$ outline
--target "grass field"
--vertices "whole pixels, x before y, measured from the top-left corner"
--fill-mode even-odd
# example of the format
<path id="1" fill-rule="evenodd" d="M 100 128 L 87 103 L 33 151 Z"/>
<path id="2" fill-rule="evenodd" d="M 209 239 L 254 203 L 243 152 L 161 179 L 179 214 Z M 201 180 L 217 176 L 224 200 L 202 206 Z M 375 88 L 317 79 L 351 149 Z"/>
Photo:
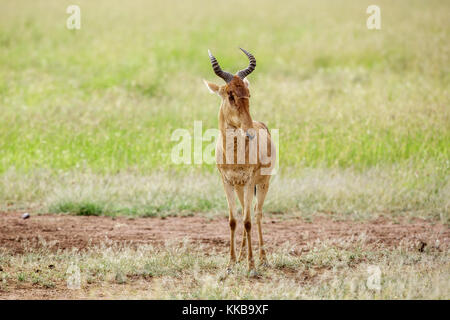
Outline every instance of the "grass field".
<path id="1" fill-rule="evenodd" d="M 171 162 L 172 132 L 180 127 L 193 132 L 194 121 L 202 121 L 203 129 L 216 128 L 220 99 L 207 91 L 202 79 L 222 84 L 212 71 L 206 50 L 211 49 L 224 69 L 234 72 L 245 67 L 249 61 L 237 48 L 242 47 L 253 53 L 257 60 L 257 69 L 250 77 L 252 119 L 263 121 L 272 129 L 279 129 L 279 171 L 273 179 L 264 210 L 271 216 L 310 220 L 317 214 L 332 215 L 333 219 L 369 221 L 380 216 L 418 218 L 449 226 L 450 216 L 450 1 L 417 1 L 287 1 L 282 4 L 271 1 L 127 1 L 76 1 L 81 9 L 81 30 L 66 29 L 67 8 L 73 1 L 39 0 L 0 1 L 0 211 L 142 217 L 156 217 L 197 215 L 213 218 L 227 215 L 226 201 L 217 171 L 213 164 L 179 165 Z M 204 297 L 229 298 L 244 297 L 401 298 L 412 297 L 449 298 L 448 250 L 432 261 L 436 268 L 424 279 L 411 281 L 407 289 L 374 296 L 363 290 L 354 295 L 338 284 L 331 293 L 327 281 L 299 293 L 285 290 L 283 281 L 277 290 L 261 284 L 261 294 L 255 296 L 244 290 L 225 292 L 210 287 L 208 269 L 193 292 L 179 293 L 169 290 L 155 297 Z M 382 30 L 368 30 L 366 9 L 371 3 L 381 6 Z M 381 249 L 366 259 L 394 260 L 401 265 L 404 258 L 400 252 Z M 437 291 L 413 291 L 436 281 L 444 285 Z M 200 258 L 208 266 L 222 264 L 219 257 Z M 5 253 L 0 260 L 13 266 L 18 258 Z M 98 253 L 93 249 L 78 258 L 88 262 Z M 110 253 L 126 260 L 135 253 L 120 251 Z M 126 268 L 140 268 L 146 263 L 134 262 L 139 267 L 124 265 L 124 274 L 134 274 Z M 348 269 L 340 279 L 359 276 Z M 191 277 L 198 266 L 192 262 L 187 269 Z M 392 276 L 405 270 L 400 267 L 392 271 Z M 304 264 L 303 260 L 285 263 Z M 25 278 L 29 265 L 24 264 Z M 170 270 L 162 278 L 173 275 Z"/>
<path id="2" fill-rule="evenodd" d="M 0 299 L 18 287 L 23 297 L 33 298 L 45 291 L 51 294 L 50 298 L 72 298 L 159 299 L 359 299 L 441 299 L 448 298 L 449 279 L 448 274 L 449 262 L 445 256 L 432 251 L 424 253 L 410 253 L 399 248 L 394 250 L 382 249 L 374 251 L 361 246 L 344 246 L 338 249 L 328 243 L 321 243 L 314 252 L 305 253 L 301 257 L 290 255 L 287 248 L 278 250 L 269 256 L 272 267 L 263 271 L 259 279 L 248 278 L 245 265 L 239 265 L 232 276 L 225 277 L 222 268 L 227 262 L 224 255 L 205 256 L 206 248 L 185 242 L 181 248 L 171 243 L 161 250 L 148 245 L 135 249 L 125 246 L 107 246 L 93 247 L 89 251 L 77 252 L 70 251 L 54 253 L 46 248 L 20 255 L 0 255 L 1 263 L 20 266 L 20 270 L 5 270 L 0 287 Z M 382 291 L 367 289 L 367 268 L 375 263 L 383 270 Z M 82 273 L 81 290 L 66 290 L 67 270 L 75 264 Z"/>
<path id="3" fill-rule="evenodd" d="M 70 2 L 36 1 L 31 5 L 24 1 L 1 1 L 0 26 L 0 100 L 2 115 L 0 119 L 0 199 L 18 207 L 67 208 L 87 201 L 105 207 L 105 197 L 112 200 L 106 206 L 122 213 L 136 210 L 120 199 L 113 201 L 111 186 L 97 175 L 115 180 L 126 174 L 127 184 L 139 187 L 136 179 L 146 178 L 149 184 L 156 182 L 166 193 L 167 181 L 155 180 L 154 172 L 173 175 L 202 174 L 200 180 L 217 190 L 214 165 L 175 165 L 169 157 L 175 144 L 169 138 L 177 127 L 192 131 L 194 120 L 203 121 L 203 130 L 217 127 L 218 98 L 208 93 L 201 80 L 221 81 L 212 73 L 206 50 L 212 49 L 225 68 L 234 71 L 246 66 L 247 61 L 236 46 L 248 48 L 257 56 L 258 68 L 250 77 L 252 93 L 251 109 L 254 118 L 265 122 L 280 133 L 280 179 L 293 178 L 293 186 L 300 182 L 302 191 L 282 190 L 270 192 L 271 210 L 302 210 L 305 206 L 314 210 L 377 212 L 384 211 L 418 211 L 423 215 L 448 218 L 450 121 L 449 94 L 449 4 L 445 1 L 379 2 L 382 12 L 382 30 L 366 29 L 366 2 L 345 1 L 291 2 L 278 6 L 268 1 L 212 3 L 203 1 L 167 5 L 161 1 L 133 1 L 126 6 L 110 1 L 80 1 L 82 20 L 81 30 L 67 30 L 65 9 Z M 185 208 L 192 212 L 224 208 L 225 200 L 200 196 L 186 204 L 182 201 L 193 192 L 181 190 L 180 202 L 158 199 L 158 210 Z M 102 191 L 100 197 L 76 195 L 86 181 Z M 149 199 L 139 199 L 143 205 L 136 211 L 143 212 Z M 289 198 L 288 204 L 273 198 Z M 323 205 L 323 198 L 334 199 Z M 175 176 L 170 183 L 176 188 Z"/>
<path id="4" fill-rule="evenodd" d="M 258 269 L 258 277 L 249 277 L 245 262 L 234 265 L 231 275 L 225 272 L 228 256 L 228 229 L 227 218 L 181 217 L 169 217 L 162 219 L 60 215 L 35 215 L 24 221 L 14 213 L 1 213 L 0 219 L 0 299 L 24 298 L 39 299 L 95 298 L 202 299 L 448 299 L 450 292 L 449 258 L 450 232 L 446 226 L 415 218 L 412 222 L 405 218 L 394 221 L 388 218 L 379 218 L 375 221 L 333 221 L 325 216 L 309 220 L 290 218 L 266 218 L 263 226 L 269 265 Z M 370 285 L 370 278 L 378 273 L 378 289 Z M 238 227 L 238 239 L 242 231 Z"/>

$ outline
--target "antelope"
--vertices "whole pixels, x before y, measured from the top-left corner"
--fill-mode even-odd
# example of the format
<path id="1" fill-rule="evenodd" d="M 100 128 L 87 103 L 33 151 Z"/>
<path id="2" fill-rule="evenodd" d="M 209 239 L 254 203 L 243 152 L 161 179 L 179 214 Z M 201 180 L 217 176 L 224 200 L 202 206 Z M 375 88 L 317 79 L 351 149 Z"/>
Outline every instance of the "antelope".
<path id="1" fill-rule="evenodd" d="M 268 128 L 264 123 L 252 120 L 249 108 L 249 83 L 246 77 L 253 72 L 256 66 L 256 60 L 252 54 L 240 48 L 249 59 L 249 66 L 245 69 L 238 71 L 235 75 L 222 70 L 215 57 L 208 51 L 211 64 L 216 75 L 227 83 L 221 86 L 204 80 L 209 91 L 218 95 L 222 100 L 218 116 L 219 135 L 216 146 L 216 164 L 221 176 L 227 200 L 229 211 L 230 243 L 230 259 L 226 269 L 229 274 L 236 261 L 235 245 L 236 215 L 236 207 L 235 192 L 242 207 L 244 229 L 238 261 L 243 260 L 245 247 L 247 242 L 247 260 L 248 270 L 251 276 L 257 275 L 252 251 L 251 232 L 252 227 L 251 216 L 251 208 L 254 195 L 256 196 L 257 202 L 254 208 L 259 242 L 259 266 L 268 266 L 263 240 L 261 223 L 263 204 L 268 191 L 271 174 L 275 161 L 275 148 L 270 136 Z M 260 151 L 265 148 L 266 152 L 256 152 L 256 148 Z"/>

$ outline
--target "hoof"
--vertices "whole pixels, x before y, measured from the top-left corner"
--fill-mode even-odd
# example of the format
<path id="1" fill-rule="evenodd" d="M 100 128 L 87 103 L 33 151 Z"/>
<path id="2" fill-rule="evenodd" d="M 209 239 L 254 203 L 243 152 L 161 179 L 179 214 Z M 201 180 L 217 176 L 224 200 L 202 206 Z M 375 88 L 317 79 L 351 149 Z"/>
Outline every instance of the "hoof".
<path id="1" fill-rule="evenodd" d="M 260 275 L 255 269 L 251 269 L 249 272 L 249 277 L 254 278 L 256 278 L 260 276 Z"/>
<path id="2" fill-rule="evenodd" d="M 270 265 L 266 259 L 263 260 L 259 262 L 259 266 L 265 268 L 269 268 L 270 266 Z"/>
<path id="3" fill-rule="evenodd" d="M 236 264 L 236 260 L 230 260 L 228 264 L 227 265 L 227 271 L 228 269 L 231 270 Z"/>
<path id="4" fill-rule="evenodd" d="M 223 281 L 227 278 L 228 274 L 225 272 L 221 274 L 218 279 L 219 281 Z"/>
<path id="5" fill-rule="evenodd" d="M 227 277 L 233 273 L 232 268 L 228 267 L 227 267 L 224 272 L 221 273 L 219 277 L 219 280 L 222 281 L 226 279 Z"/>

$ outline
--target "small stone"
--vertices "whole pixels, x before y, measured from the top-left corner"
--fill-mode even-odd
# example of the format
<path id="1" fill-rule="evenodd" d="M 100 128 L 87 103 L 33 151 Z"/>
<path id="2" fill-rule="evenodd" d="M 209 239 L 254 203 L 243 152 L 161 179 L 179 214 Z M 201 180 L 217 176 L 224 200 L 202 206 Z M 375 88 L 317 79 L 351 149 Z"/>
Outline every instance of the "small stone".
<path id="1" fill-rule="evenodd" d="M 440 243 L 441 242 L 437 239 L 435 242 L 435 248 L 438 249 L 439 249 Z"/>
<path id="2" fill-rule="evenodd" d="M 22 215 L 22 219 L 27 219 L 31 216 L 30 215 L 29 213 L 25 213 Z"/>

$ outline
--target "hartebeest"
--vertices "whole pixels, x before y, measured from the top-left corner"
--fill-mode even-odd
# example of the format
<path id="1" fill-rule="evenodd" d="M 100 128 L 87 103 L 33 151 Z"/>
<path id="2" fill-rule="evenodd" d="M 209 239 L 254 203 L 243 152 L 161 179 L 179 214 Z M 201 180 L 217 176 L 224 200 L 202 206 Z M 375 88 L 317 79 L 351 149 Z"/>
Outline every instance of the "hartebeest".
<path id="1" fill-rule="evenodd" d="M 221 175 L 226 195 L 229 209 L 230 243 L 230 259 L 227 269 L 229 273 L 236 260 L 235 248 L 236 210 L 235 191 L 242 206 L 244 229 L 240 252 L 238 260 L 243 258 L 245 245 L 247 241 L 247 248 L 248 268 L 251 274 L 256 274 L 254 261 L 252 253 L 251 232 L 252 225 L 251 220 L 251 209 L 254 193 L 257 199 L 255 207 L 259 244 L 259 256 L 261 265 L 267 265 L 267 260 L 263 244 L 261 224 L 263 204 L 268 190 L 272 169 L 275 163 L 275 149 L 268 128 L 264 123 L 252 120 L 249 109 L 249 83 L 246 77 L 256 68 L 256 61 L 253 55 L 245 50 L 241 49 L 247 56 L 250 62 L 247 68 L 238 72 L 234 75 L 222 70 L 214 56 L 208 51 L 210 60 L 215 74 L 224 80 L 226 84 L 221 86 L 205 81 L 205 83 L 210 91 L 219 95 L 222 100 L 219 112 L 219 129 L 220 133 L 216 147 L 216 161 L 218 169 Z"/>

